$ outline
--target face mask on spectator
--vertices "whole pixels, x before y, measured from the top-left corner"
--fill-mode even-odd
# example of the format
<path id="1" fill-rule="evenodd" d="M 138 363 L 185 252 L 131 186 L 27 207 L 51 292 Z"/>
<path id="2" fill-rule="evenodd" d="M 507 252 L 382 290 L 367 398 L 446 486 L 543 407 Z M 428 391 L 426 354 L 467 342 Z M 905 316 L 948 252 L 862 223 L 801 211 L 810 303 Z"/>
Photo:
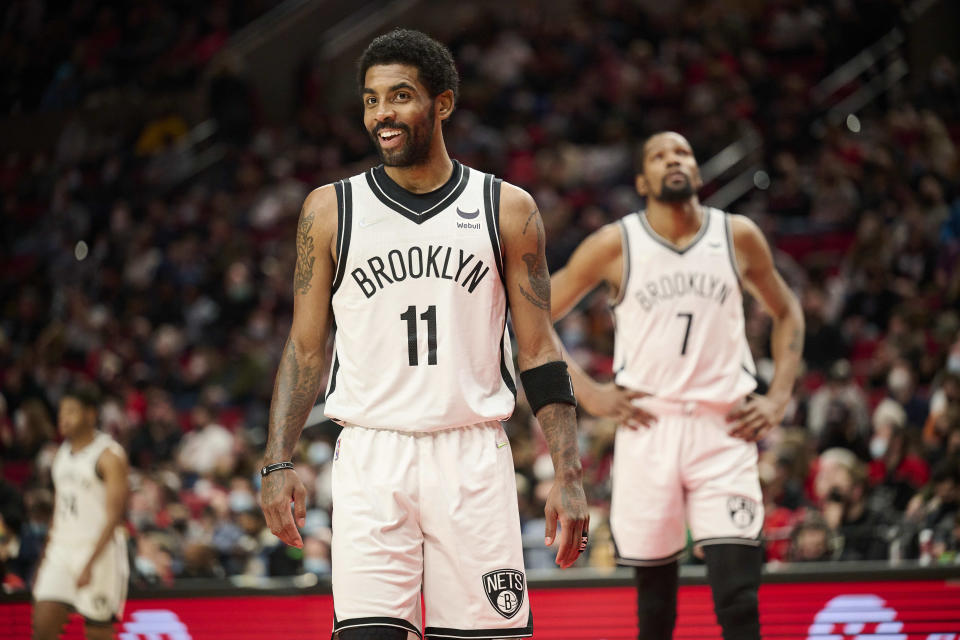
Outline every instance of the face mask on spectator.
<path id="1" fill-rule="evenodd" d="M 871 439 L 869 446 L 871 456 L 874 460 L 880 458 L 886 453 L 888 446 L 888 441 L 883 438 L 875 437 Z"/>
<path id="2" fill-rule="evenodd" d="M 317 574 L 324 574 L 330 572 L 330 563 L 322 558 L 305 558 L 303 562 L 303 567 L 306 572 Z"/>
<path id="3" fill-rule="evenodd" d="M 307 456 L 311 464 L 318 465 L 322 465 L 330 460 L 332 453 L 332 449 L 329 443 L 322 441 L 315 441 L 308 446 Z"/>
<path id="4" fill-rule="evenodd" d="M 239 513 L 253 509 L 256 505 L 255 500 L 252 494 L 246 491 L 236 490 L 230 492 L 229 497 L 229 507 L 232 512 Z"/>
<path id="5" fill-rule="evenodd" d="M 948 357 L 946 367 L 948 372 L 955 373 L 960 373 L 960 353 L 951 353 Z"/>

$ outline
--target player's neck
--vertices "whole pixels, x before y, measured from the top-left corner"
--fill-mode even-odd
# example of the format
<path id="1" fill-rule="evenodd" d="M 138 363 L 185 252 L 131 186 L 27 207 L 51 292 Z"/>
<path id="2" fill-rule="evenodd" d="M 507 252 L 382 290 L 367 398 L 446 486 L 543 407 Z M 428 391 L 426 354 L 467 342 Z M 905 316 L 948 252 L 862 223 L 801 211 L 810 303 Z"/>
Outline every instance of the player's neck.
<path id="1" fill-rule="evenodd" d="M 704 222 L 704 216 L 703 207 L 695 196 L 681 203 L 668 203 L 660 202 L 650 199 L 646 211 L 647 220 L 656 233 L 665 239 L 673 243 L 678 244 L 696 235 Z"/>
<path id="2" fill-rule="evenodd" d="M 397 185 L 410 192 L 416 194 L 429 193 L 443 186 L 451 177 L 453 170 L 453 164 L 443 143 L 433 145 L 430 153 L 424 162 L 416 165 L 404 167 L 385 166 L 385 172 Z"/>
<path id="3" fill-rule="evenodd" d="M 80 432 L 69 438 L 68 440 L 71 446 L 71 452 L 75 453 L 81 450 L 88 445 L 94 440 L 96 434 L 96 430 L 91 428 Z"/>

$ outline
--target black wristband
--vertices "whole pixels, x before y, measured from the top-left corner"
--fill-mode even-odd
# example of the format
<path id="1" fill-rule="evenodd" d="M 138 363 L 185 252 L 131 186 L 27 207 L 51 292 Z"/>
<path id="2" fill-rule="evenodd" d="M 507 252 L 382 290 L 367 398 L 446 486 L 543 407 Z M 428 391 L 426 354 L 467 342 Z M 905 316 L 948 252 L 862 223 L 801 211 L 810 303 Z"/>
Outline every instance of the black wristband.
<path id="1" fill-rule="evenodd" d="M 277 463 L 269 464 L 261 468 L 260 473 L 261 477 L 265 477 L 271 472 L 283 469 L 294 469 L 294 465 L 291 461 L 286 461 Z"/>
<path id="2" fill-rule="evenodd" d="M 576 401 L 573 390 L 573 386 L 564 361 L 552 361 L 520 373 L 520 378 L 528 401 L 535 416 L 544 405 L 555 403 L 562 403 L 576 406 Z"/>

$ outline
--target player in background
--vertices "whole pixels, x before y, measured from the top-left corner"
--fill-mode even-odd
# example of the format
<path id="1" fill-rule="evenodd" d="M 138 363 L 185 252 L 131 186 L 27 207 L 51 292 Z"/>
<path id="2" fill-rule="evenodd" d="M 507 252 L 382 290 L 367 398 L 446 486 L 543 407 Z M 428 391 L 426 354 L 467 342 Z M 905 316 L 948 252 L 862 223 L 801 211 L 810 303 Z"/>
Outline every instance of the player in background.
<path id="1" fill-rule="evenodd" d="M 389 640 L 421 635 L 420 592 L 426 600 L 426 638 L 515 638 L 533 634 L 524 571 L 512 455 L 501 424 L 514 410 L 516 383 L 505 318 L 509 307 L 518 346 L 519 377 L 549 444 L 557 477 L 546 504 L 546 544 L 559 540 L 556 561 L 562 568 L 571 565 L 585 545 L 588 511 L 582 487 L 572 385 L 551 333 L 549 274 L 545 262 L 543 222 L 533 199 L 524 191 L 449 158 L 441 128 L 457 104 L 458 76 L 449 50 L 417 31 L 397 30 L 373 39 L 360 60 L 358 81 L 365 127 L 384 163 L 361 174 L 314 190 L 304 202 L 298 228 L 293 322 L 276 377 L 262 477 L 262 506 L 269 528 L 287 544 L 301 547 L 305 491 L 291 460 L 306 418 L 320 390 L 328 335 L 334 328 L 334 349 L 325 399 L 325 415 L 343 425 L 333 461 L 332 570 L 336 634 L 342 640 Z"/>
<path id="2" fill-rule="evenodd" d="M 639 639 L 671 639 L 677 615 L 678 559 L 685 547 L 685 526 L 689 526 L 695 542 L 703 548 L 715 609 L 725 640 L 759 639 L 757 599 L 762 564 L 761 533 L 763 510 L 757 467 L 757 441 L 782 420 L 800 364 L 804 326 L 800 305 L 774 267 L 769 247 L 758 227 L 747 218 L 702 206 L 696 194 L 703 184 L 691 145 L 678 133 L 664 132 L 651 136 L 642 146 L 636 179 L 636 190 L 647 199 L 647 208 L 600 229 L 584 240 L 552 280 L 554 320 L 564 317 L 583 296 L 602 283 L 607 285 L 615 318 L 614 364 L 615 382 L 600 386 L 570 361 L 577 398 L 590 413 L 619 418 L 614 451 L 611 526 L 619 563 L 637 567 Z M 758 299 L 773 318 L 771 346 L 776 372 L 765 394 L 757 394 L 754 364 L 745 337 L 741 286 Z"/>
<path id="3" fill-rule="evenodd" d="M 34 587 L 33 640 L 54 640 L 59 638 L 71 610 L 83 615 L 87 640 L 106 640 L 115 637 L 113 624 L 121 619 L 127 592 L 129 573 L 126 533 L 123 527 L 128 490 L 128 464 L 122 447 L 109 436 L 97 429 L 99 398 L 95 390 L 88 387 L 78 387 L 64 394 L 59 406 L 58 427 L 64 441 L 55 455 L 52 470 L 55 498 L 53 521 Z"/>

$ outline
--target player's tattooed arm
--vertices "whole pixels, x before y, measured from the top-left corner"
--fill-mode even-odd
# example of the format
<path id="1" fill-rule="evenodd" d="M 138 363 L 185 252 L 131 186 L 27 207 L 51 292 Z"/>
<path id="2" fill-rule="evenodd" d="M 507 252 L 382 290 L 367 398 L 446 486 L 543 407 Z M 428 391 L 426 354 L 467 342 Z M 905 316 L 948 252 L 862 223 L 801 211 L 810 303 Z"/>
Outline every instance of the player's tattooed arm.
<path id="1" fill-rule="evenodd" d="M 522 190 L 508 184 L 502 184 L 500 207 L 500 227 L 503 246 L 506 288 L 517 346 L 517 358 L 520 370 L 525 371 L 552 361 L 560 360 L 560 354 L 552 340 L 550 312 L 550 281 L 545 256 L 545 235 L 540 214 L 531 196 Z M 550 545 L 559 539 L 556 561 L 561 567 L 569 567 L 578 558 L 581 540 L 588 526 L 589 514 L 581 480 L 582 472 L 577 440 L 576 415 L 574 407 L 563 403 L 551 403 L 540 408 L 536 416 L 545 435 L 554 465 L 555 479 L 545 506 L 545 544 Z M 561 531 L 557 535 L 558 520 Z"/>
<path id="2" fill-rule="evenodd" d="M 536 233 L 536 251 L 523 254 L 522 258 L 527 270 L 528 282 L 528 287 L 524 288 L 522 283 L 519 288 L 523 296 L 533 305 L 545 310 L 550 310 L 550 277 L 545 258 L 545 233 L 538 209 L 533 209 L 528 216 L 523 228 L 523 235 Z"/>
<path id="3" fill-rule="evenodd" d="M 280 359 L 270 406 L 268 436 L 263 463 L 267 464 L 292 460 L 301 432 L 320 390 L 325 363 L 326 345 L 331 318 L 331 289 L 335 263 L 334 246 L 337 229 L 337 201 L 334 189 L 329 186 L 313 191 L 305 201 L 296 233 L 297 258 L 293 284 L 294 296 L 293 322 Z M 271 472 L 262 479 L 261 504 L 268 527 L 285 543 L 299 547 L 303 544 L 296 525 L 304 525 L 306 490 L 293 469 Z M 294 514 L 290 509 L 291 499 L 294 503 Z"/>
<path id="4" fill-rule="evenodd" d="M 297 257 L 296 262 L 294 287 L 297 293 L 301 295 L 308 293 L 312 284 L 313 271 L 316 260 L 314 253 L 315 245 L 314 238 L 311 232 L 316 214 L 315 210 L 309 210 L 305 209 L 302 213 L 298 225 L 296 239 Z"/>
<path id="5" fill-rule="evenodd" d="M 275 381 L 273 396 L 270 409 L 270 432 L 273 437 L 269 439 L 264 459 L 271 462 L 289 460 L 297 443 L 307 417 L 312 409 L 319 391 L 322 373 L 322 360 L 298 355 L 296 345 L 293 340 L 287 339 Z"/>

